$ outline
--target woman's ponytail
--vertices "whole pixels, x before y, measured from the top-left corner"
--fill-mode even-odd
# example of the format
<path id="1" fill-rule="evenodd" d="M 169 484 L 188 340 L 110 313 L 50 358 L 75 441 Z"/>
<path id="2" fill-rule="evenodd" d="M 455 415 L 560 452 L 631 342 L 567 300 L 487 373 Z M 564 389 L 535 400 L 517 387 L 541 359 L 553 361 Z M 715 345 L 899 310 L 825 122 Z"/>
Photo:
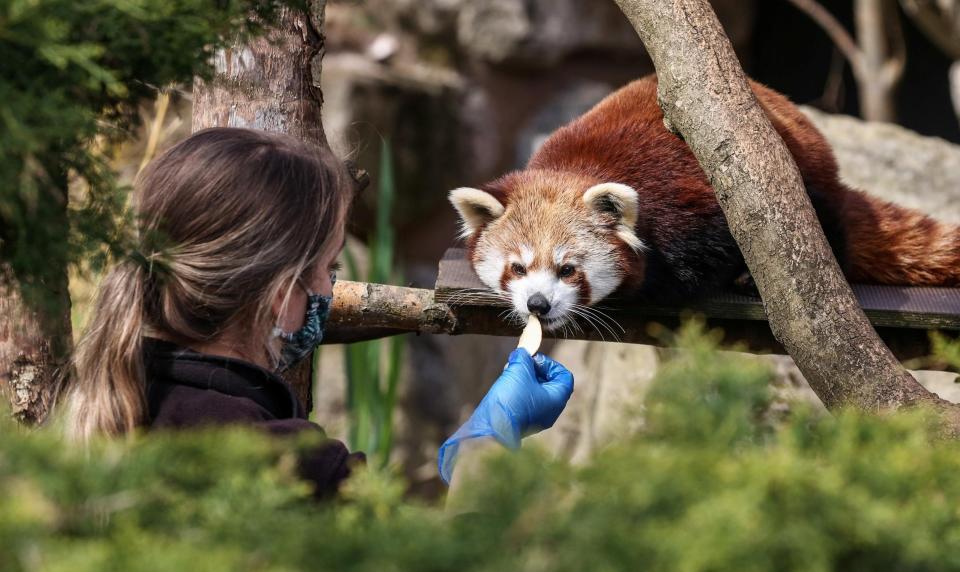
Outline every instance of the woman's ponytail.
<path id="1" fill-rule="evenodd" d="M 76 349 L 74 356 L 74 374 L 72 384 L 66 390 L 66 433 L 72 440 L 85 441 L 95 434 L 117 435 L 129 432 L 142 422 L 145 408 L 145 377 L 142 347 L 146 282 L 149 278 L 149 270 L 131 258 L 113 268 L 105 277 L 100 286 L 92 317 Z"/>

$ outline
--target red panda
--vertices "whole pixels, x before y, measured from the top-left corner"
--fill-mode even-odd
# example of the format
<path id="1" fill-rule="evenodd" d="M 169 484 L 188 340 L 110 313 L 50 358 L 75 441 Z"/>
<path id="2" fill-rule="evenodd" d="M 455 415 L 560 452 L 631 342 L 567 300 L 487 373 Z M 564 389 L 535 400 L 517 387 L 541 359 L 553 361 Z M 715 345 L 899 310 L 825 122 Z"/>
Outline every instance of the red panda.
<path id="1" fill-rule="evenodd" d="M 472 265 L 483 283 L 510 301 L 517 315 L 538 314 L 547 329 L 557 329 L 579 311 L 615 293 L 650 299 L 678 299 L 730 287 L 748 271 L 707 178 L 687 145 L 664 127 L 654 75 L 630 83 L 601 101 L 589 112 L 553 133 L 533 156 L 525 169 L 507 174 L 478 188 L 458 188 L 449 197 L 459 214 Z M 839 263 L 850 281 L 894 285 L 960 286 L 960 230 L 921 213 L 874 198 L 844 185 L 828 142 L 787 97 L 752 81 L 754 93 L 795 159 L 813 205 Z"/>

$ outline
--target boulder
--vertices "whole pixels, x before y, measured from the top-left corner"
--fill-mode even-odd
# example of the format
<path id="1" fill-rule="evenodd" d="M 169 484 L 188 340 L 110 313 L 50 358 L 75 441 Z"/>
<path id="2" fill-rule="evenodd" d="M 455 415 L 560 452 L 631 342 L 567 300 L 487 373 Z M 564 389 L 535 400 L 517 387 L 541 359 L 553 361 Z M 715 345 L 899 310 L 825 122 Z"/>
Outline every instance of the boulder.
<path id="1" fill-rule="evenodd" d="M 850 116 L 825 113 L 809 107 L 801 108 L 829 141 L 840 166 L 841 177 L 852 186 L 884 199 L 929 213 L 942 220 L 960 224 L 960 147 L 939 138 L 924 136 L 894 124 L 864 121 Z"/>

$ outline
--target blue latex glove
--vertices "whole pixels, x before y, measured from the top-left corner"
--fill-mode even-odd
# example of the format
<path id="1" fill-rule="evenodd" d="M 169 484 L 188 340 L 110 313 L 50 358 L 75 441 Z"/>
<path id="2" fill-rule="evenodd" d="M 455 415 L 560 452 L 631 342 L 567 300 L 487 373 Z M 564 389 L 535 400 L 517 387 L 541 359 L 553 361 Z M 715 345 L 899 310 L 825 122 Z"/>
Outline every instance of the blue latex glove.
<path id="1" fill-rule="evenodd" d="M 449 484 L 460 443 L 464 440 L 482 437 L 492 437 L 508 448 L 515 449 L 519 447 L 521 438 L 552 426 L 564 408 L 573 391 L 574 381 L 573 376 L 564 366 L 541 354 L 531 357 L 526 350 L 518 348 L 511 353 L 504 371 L 495 382 L 466 423 L 452 436 L 446 440 L 439 450 L 438 459 L 439 472 L 444 481 Z"/>

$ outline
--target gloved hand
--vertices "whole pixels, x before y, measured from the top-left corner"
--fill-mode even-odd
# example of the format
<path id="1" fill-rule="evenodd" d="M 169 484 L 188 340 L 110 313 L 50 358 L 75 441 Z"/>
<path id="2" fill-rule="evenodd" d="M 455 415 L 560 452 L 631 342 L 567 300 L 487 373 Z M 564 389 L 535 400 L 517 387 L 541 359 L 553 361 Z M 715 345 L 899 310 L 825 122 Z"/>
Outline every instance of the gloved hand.
<path id="1" fill-rule="evenodd" d="M 526 350 L 518 348 L 511 353 L 504 371 L 495 382 L 466 423 L 440 447 L 438 457 L 439 472 L 444 481 L 449 484 L 460 443 L 464 440 L 481 437 L 492 437 L 508 448 L 515 449 L 519 447 L 521 438 L 552 426 L 564 408 L 573 391 L 574 381 L 572 374 L 562 365 L 541 354 L 531 357 Z"/>

